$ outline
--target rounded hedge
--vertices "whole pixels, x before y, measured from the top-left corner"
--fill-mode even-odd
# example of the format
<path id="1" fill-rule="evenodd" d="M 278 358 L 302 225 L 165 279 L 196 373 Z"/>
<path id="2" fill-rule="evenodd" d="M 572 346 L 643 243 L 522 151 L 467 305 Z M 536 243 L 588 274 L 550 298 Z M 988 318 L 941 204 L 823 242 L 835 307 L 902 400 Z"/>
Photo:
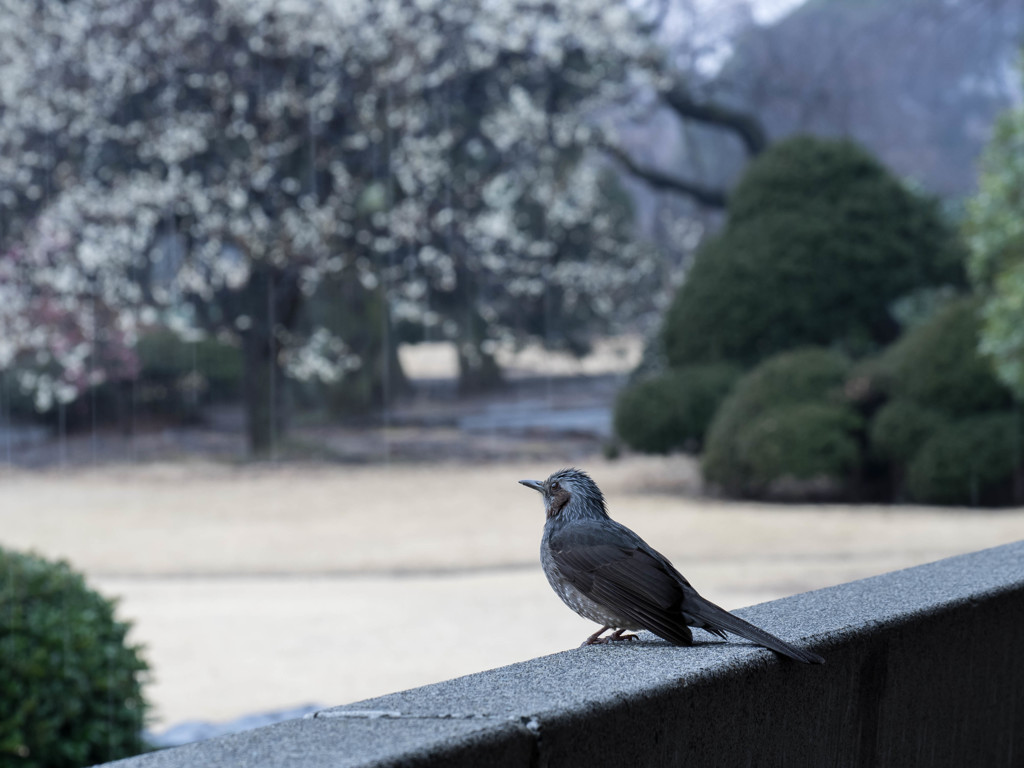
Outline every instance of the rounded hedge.
<path id="1" fill-rule="evenodd" d="M 0 548 L 0 697 L 6 709 L 0 720 L 0 764 L 36 768 L 75 768 L 130 756 L 143 751 L 141 736 L 147 706 L 141 691 L 141 675 L 148 669 L 137 647 L 125 643 L 129 625 L 114 618 L 113 603 L 87 587 L 82 577 L 63 562 L 52 562 L 33 555 L 17 553 Z"/>
<path id="2" fill-rule="evenodd" d="M 860 464 L 861 451 L 856 434 L 862 425 L 860 417 L 847 406 L 812 402 L 771 409 L 749 424 L 738 435 L 737 448 L 740 459 L 748 468 L 747 487 L 764 492 L 785 481 L 824 481 L 829 488 L 839 489 L 845 486 Z"/>
<path id="3" fill-rule="evenodd" d="M 869 428 L 869 440 L 872 452 L 875 457 L 900 465 L 907 464 L 930 436 L 948 420 L 939 413 L 907 400 L 895 400 L 885 404 L 875 415 Z"/>
<path id="4" fill-rule="evenodd" d="M 707 429 L 719 404 L 728 394 L 739 375 L 739 369 L 725 364 L 708 364 L 670 370 L 627 386 L 618 394 L 614 411 L 614 430 L 624 443 L 635 450 L 651 453 L 666 453 L 676 449 L 695 451 L 703 444 Z"/>
<path id="5" fill-rule="evenodd" d="M 867 153 L 849 142 L 800 137 L 777 143 L 752 163 L 731 198 L 727 223 L 721 234 L 704 245 L 670 307 L 663 328 L 663 345 L 670 366 L 722 360 L 751 364 L 780 351 L 806 345 L 836 345 L 858 354 L 891 342 L 901 329 L 891 307 L 897 298 L 923 286 L 964 283 L 958 244 L 933 203 L 913 194 Z"/>
<path id="6" fill-rule="evenodd" d="M 136 347 L 140 368 L 138 387 L 154 401 L 151 405 L 158 406 L 162 405 L 167 409 L 181 409 L 183 402 L 201 400 L 224 401 L 239 397 L 242 389 L 243 373 L 242 351 L 239 346 L 208 336 L 193 342 L 187 341 L 168 328 L 154 328 L 140 336 Z"/>
<path id="7" fill-rule="evenodd" d="M 827 345 L 836 334 L 836 319 L 827 317 L 841 309 L 835 302 L 827 305 L 815 299 L 823 293 L 834 294 L 830 286 L 817 284 L 828 275 L 818 267 L 816 255 L 826 249 L 834 236 L 826 221 L 800 212 L 759 219 L 731 228 L 701 246 L 683 284 L 667 310 L 662 331 L 663 346 L 669 364 L 678 367 L 707 361 L 728 360 L 750 365 L 770 355 L 798 345 Z M 776 253 L 782 241 L 786 241 L 785 253 Z"/>
<path id="8" fill-rule="evenodd" d="M 939 428 L 918 451 L 909 465 L 907 475 L 907 489 L 911 498 L 921 503 L 958 505 L 1005 504 L 1014 502 L 1014 473 L 1024 470 L 1021 432 L 1015 413 L 1008 411 L 966 417 Z"/>
<path id="9" fill-rule="evenodd" d="M 912 328 L 883 354 L 892 396 L 956 417 L 992 410 L 1007 409 L 1012 405 L 1012 394 L 996 377 L 990 361 L 978 354 L 980 324 L 977 300 L 971 296 L 950 301 L 923 323 Z"/>
<path id="10" fill-rule="evenodd" d="M 852 417 L 853 412 L 844 401 L 841 390 L 851 365 L 847 358 L 835 351 L 819 348 L 808 348 L 779 354 L 766 360 L 741 378 L 719 408 L 709 429 L 702 464 L 706 479 L 728 492 L 742 494 L 755 493 L 767 480 L 762 476 L 752 483 L 753 464 L 752 449 L 744 447 L 748 432 L 759 419 L 782 407 L 812 404 L 825 404 L 845 408 Z M 825 419 L 820 413 L 807 418 L 798 414 L 795 418 Z M 797 455 L 802 449 L 793 448 Z"/>

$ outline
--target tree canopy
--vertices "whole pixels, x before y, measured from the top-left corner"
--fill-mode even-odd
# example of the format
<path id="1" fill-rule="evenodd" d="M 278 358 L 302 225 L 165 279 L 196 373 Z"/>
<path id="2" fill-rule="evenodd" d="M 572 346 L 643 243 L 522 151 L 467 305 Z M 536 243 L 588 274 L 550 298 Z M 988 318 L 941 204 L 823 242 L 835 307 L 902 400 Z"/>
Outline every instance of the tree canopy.
<path id="1" fill-rule="evenodd" d="M 965 227 L 970 252 L 969 273 L 976 288 L 984 298 L 980 348 L 994 363 L 998 376 L 1020 397 L 1024 396 L 1024 215 L 1024 108 L 1006 112 L 998 121 L 991 141 L 982 157 L 978 193 L 968 202 L 968 215 Z"/>

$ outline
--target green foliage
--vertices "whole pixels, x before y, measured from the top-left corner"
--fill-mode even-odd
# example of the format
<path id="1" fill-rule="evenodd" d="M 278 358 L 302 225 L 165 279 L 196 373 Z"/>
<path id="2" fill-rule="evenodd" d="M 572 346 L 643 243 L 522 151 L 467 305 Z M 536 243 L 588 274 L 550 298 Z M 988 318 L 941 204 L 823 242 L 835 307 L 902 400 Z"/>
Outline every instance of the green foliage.
<path id="1" fill-rule="evenodd" d="M 862 425 L 861 419 L 848 407 L 835 404 L 813 402 L 771 408 L 738 433 L 736 446 L 740 460 L 750 469 L 746 479 L 749 489 L 767 489 L 774 483 L 785 480 L 829 480 L 834 487 L 841 487 L 859 466 L 861 453 L 856 434 Z"/>
<path id="2" fill-rule="evenodd" d="M 38 410 L 33 391 L 22 389 L 18 384 L 21 374 L 57 376 L 58 372 L 53 364 L 41 365 L 30 356 L 22 355 L 4 377 L 0 375 L 0 408 L 13 417 L 71 431 L 91 429 L 98 424 L 118 424 L 127 428 L 133 413 L 140 412 L 189 422 L 198 419 L 200 407 L 206 403 L 236 400 L 240 397 L 242 380 L 242 354 L 237 346 L 210 336 L 190 343 L 166 327 L 155 327 L 142 333 L 135 347 L 138 363 L 138 374 L 131 378 L 112 378 L 86 391 L 85 395 L 63 406 Z"/>
<path id="3" fill-rule="evenodd" d="M 993 361 L 995 370 L 1000 379 L 1013 390 L 1018 398 L 1024 397 L 1024 297 L 1024 257 L 1021 262 L 1006 269 L 995 279 L 992 292 L 988 297 L 982 311 L 984 323 L 979 344 L 979 351 Z"/>
<path id="4" fill-rule="evenodd" d="M 778 143 L 751 164 L 730 200 L 728 221 L 722 233 L 703 246 L 667 314 L 663 331 L 666 356 L 672 366 L 726 359 L 751 364 L 777 352 L 809 344 L 839 346 L 857 354 L 890 342 L 900 330 L 891 306 L 900 296 L 925 286 L 962 282 L 958 249 L 934 202 L 914 195 L 867 153 L 848 142 L 801 137 Z"/>
<path id="5" fill-rule="evenodd" d="M 874 415 L 868 432 L 872 457 L 886 463 L 889 480 L 896 495 L 930 503 L 1008 503 L 1013 500 L 1011 482 L 1013 459 L 1006 425 L 1012 402 L 1011 393 L 996 378 L 990 362 L 978 353 L 979 301 L 974 296 L 947 300 L 927 319 L 914 326 L 878 357 L 858 367 L 858 387 L 871 391 L 865 402 L 889 399 Z"/>
<path id="6" fill-rule="evenodd" d="M 979 333 L 978 304 L 974 298 L 966 297 L 952 301 L 939 310 L 927 321 L 911 329 L 884 353 L 882 366 L 887 370 L 888 386 L 893 396 L 952 416 L 959 416 L 1010 407 L 1011 394 L 996 378 L 989 361 L 980 356 L 977 350 Z"/>
<path id="7" fill-rule="evenodd" d="M 362 413 L 368 408 L 381 405 L 387 397 L 393 398 L 403 392 L 408 386 L 397 358 L 396 346 L 388 336 L 384 297 L 382 291 L 365 288 L 353 273 L 344 272 L 326 276 L 303 308 L 302 326 L 312 332 L 319 327 L 345 341 L 346 350 L 354 357 L 354 365 L 334 382 L 309 381 L 295 384 L 294 388 L 301 402 L 308 407 L 325 406 L 332 415 L 347 415 Z M 409 326 L 398 326 L 394 332 L 411 338 L 413 329 Z"/>
<path id="8" fill-rule="evenodd" d="M 889 399 L 892 386 L 892 375 L 888 363 L 883 353 L 859 359 L 853 363 L 844 385 L 844 393 L 849 401 L 865 413 L 870 413 Z"/>
<path id="9" fill-rule="evenodd" d="M 242 352 L 238 346 L 213 337 L 206 337 L 193 342 L 184 340 L 168 328 L 154 328 L 141 335 L 136 346 L 140 370 L 135 386 L 137 400 L 152 412 L 176 415 L 187 420 L 196 417 L 200 404 L 212 401 L 236 400 L 240 397 L 243 372 Z"/>
<path id="10" fill-rule="evenodd" d="M 879 458 L 900 465 L 905 465 L 933 433 L 947 421 L 940 413 L 906 400 L 894 400 L 882 407 L 875 415 L 870 426 L 869 439 L 873 454 Z"/>
<path id="11" fill-rule="evenodd" d="M 997 123 L 993 137 L 982 158 L 978 192 L 968 204 L 965 229 L 970 250 L 969 273 L 976 288 L 985 298 L 982 314 L 984 319 L 980 344 L 982 352 L 993 360 L 998 377 L 1016 392 L 1018 397 L 1024 397 L 1024 256 L 1024 149 L 1024 108 L 1007 112 Z"/>
<path id="12" fill-rule="evenodd" d="M 642 380 L 627 386 L 620 392 L 615 405 L 614 424 L 616 434 L 631 448 L 650 453 L 666 453 L 674 449 L 697 450 L 702 444 L 708 427 L 718 406 L 731 389 L 739 374 L 738 368 L 725 364 L 708 364 L 670 370 L 654 377 Z"/>
<path id="13" fill-rule="evenodd" d="M 741 378 L 717 411 L 709 429 L 703 463 L 705 478 L 731 493 L 754 493 L 772 478 L 767 476 L 768 470 L 794 476 L 811 465 L 803 459 L 807 452 L 802 446 L 794 446 L 790 454 L 793 463 L 786 465 L 783 454 L 773 453 L 755 468 L 755 462 L 761 461 L 752 452 L 758 447 L 764 447 L 765 436 L 773 429 L 782 430 L 789 437 L 802 427 L 844 432 L 853 427 L 855 416 L 843 399 L 841 391 L 851 363 L 837 352 L 819 348 L 807 348 L 779 354 L 766 360 Z M 845 466 L 843 438 L 836 435 L 825 436 L 812 434 L 803 436 L 812 445 L 834 445 L 837 461 L 829 465 L 835 468 Z M 759 425 L 760 421 L 771 414 L 797 406 L 807 406 L 813 404 L 824 405 L 846 412 L 844 417 L 818 410 L 779 413 L 777 420 Z M 759 436 L 753 441 L 750 436 L 755 427 Z"/>
<path id="14" fill-rule="evenodd" d="M 87 587 L 81 576 L 62 563 L 0 549 L 0 703 L 0 764 L 30 768 L 75 768 L 138 754 L 143 748 L 140 737 L 146 710 L 140 680 L 147 667 L 136 646 L 126 645 L 127 624 L 114 619 L 114 604 Z"/>
<path id="15" fill-rule="evenodd" d="M 938 504 L 989 504 L 1008 503 L 1013 497 L 1014 472 L 1020 472 L 1022 464 L 1020 430 L 1014 412 L 997 412 L 964 418 L 939 428 L 915 455 L 908 468 L 907 488 L 912 499 L 920 502 Z"/>

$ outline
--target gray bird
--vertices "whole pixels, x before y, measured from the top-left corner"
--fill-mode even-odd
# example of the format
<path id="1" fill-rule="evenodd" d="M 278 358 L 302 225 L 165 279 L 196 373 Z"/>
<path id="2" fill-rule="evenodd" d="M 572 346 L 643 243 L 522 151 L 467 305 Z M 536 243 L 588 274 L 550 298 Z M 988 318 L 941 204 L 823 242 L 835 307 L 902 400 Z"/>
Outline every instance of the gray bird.
<path id="1" fill-rule="evenodd" d="M 541 564 L 551 586 L 570 609 L 602 626 L 583 645 L 635 639 L 623 632 L 645 629 L 676 645 L 692 645 L 692 625 L 724 638 L 727 631 L 803 663 L 824 663 L 822 656 L 796 647 L 743 620 L 700 596 L 670 562 L 631 530 L 608 516 L 602 492 L 590 477 L 581 470 L 570 468 L 553 473 L 546 481 L 522 480 L 518 482 L 542 493 L 547 517 L 541 544 Z M 609 629 L 615 630 L 611 635 L 601 637 Z"/>

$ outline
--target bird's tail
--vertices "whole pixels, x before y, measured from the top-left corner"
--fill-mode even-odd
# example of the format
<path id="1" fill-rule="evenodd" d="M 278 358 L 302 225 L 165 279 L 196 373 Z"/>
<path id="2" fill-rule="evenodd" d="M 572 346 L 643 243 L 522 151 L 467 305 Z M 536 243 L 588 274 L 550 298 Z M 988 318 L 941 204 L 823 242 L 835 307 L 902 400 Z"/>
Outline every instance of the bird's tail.
<path id="1" fill-rule="evenodd" d="M 687 602 L 684 612 L 690 625 L 699 627 L 723 637 L 727 631 L 800 662 L 820 664 L 824 663 L 824 659 L 819 655 L 810 651 L 798 648 L 740 618 L 696 594 L 695 599 Z"/>

